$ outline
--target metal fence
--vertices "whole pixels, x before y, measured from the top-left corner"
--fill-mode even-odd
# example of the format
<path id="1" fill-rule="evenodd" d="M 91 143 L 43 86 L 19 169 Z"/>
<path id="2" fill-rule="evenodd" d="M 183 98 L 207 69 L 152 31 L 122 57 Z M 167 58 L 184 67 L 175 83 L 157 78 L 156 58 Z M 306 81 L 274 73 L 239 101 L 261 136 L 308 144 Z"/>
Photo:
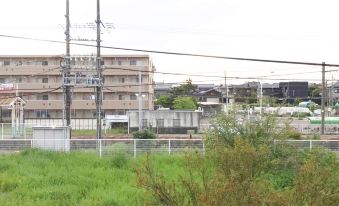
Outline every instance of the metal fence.
<path id="1" fill-rule="evenodd" d="M 274 140 L 274 146 L 290 146 L 296 149 L 307 149 L 311 151 L 313 149 L 319 148 L 326 149 L 332 151 L 333 151 L 339 154 L 339 140 Z"/>
<path id="2" fill-rule="evenodd" d="M 0 153 L 9 153 L 22 151 L 26 149 L 34 148 L 53 151 L 63 151 L 67 152 L 74 151 L 92 152 L 102 156 L 112 155 L 118 153 L 124 153 L 129 154 L 135 157 L 139 154 L 148 153 L 146 152 L 157 153 L 174 154 L 192 151 L 203 153 L 205 149 L 203 140 L 199 139 L 102 139 L 98 140 L 94 139 L 4 139 L 0 141 Z"/>

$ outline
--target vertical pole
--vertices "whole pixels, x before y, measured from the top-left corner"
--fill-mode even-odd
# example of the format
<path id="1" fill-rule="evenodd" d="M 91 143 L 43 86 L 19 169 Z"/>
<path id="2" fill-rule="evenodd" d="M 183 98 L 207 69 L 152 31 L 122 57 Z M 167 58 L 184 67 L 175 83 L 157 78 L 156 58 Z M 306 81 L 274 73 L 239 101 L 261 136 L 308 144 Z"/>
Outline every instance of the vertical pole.
<path id="1" fill-rule="evenodd" d="M 325 124 L 324 125 L 325 117 L 325 95 L 326 93 L 325 88 L 326 90 L 325 85 L 325 62 L 322 62 L 322 88 L 321 105 L 321 135 L 324 135 L 324 126 Z"/>
<path id="2" fill-rule="evenodd" d="M 101 159 L 102 157 L 102 140 L 101 139 L 97 140 L 99 141 L 99 155 Z"/>
<path id="3" fill-rule="evenodd" d="M 260 82 L 259 81 L 260 85 L 260 114 L 262 118 L 263 107 L 262 109 L 262 100 L 263 96 L 262 83 Z"/>
<path id="4" fill-rule="evenodd" d="M 102 94 L 102 80 L 101 61 L 101 39 L 100 35 L 101 31 L 100 6 L 100 0 L 97 0 L 97 17 L 96 21 L 97 31 L 97 61 L 96 63 L 97 75 L 99 79 L 99 85 L 96 86 L 96 107 L 97 125 L 96 138 L 99 139 L 101 138 L 101 114 Z"/>
<path id="5" fill-rule="evenodd" d="M 226 102 L 226 113 L 228 116 L 228 88 L 226 76 L 226 70 L 224 71 L 225 75 L 225 88 Z"/>
<path id="6" fill-rule="evenodd" d="M 133 155 L 135 159 L 136 157 L 136 152 L 137 154 L 136 147 L 136 139 L 134 139 L 133 150 Z"/>
<path id="7" fill-rule="evenodd" d="M 2 123 L 2 139 L 4 139 L 4 123 Z"/>
<path id="8" fill-rule="evenodd" d="M 171 154 L 171 141 L 172 140 L 168 139 L 168 152 L 170 156 Z"/>
<path id="9" fill-rule="evenodd" d="M 310 141 L 309 145 L 309 149 L 311 152 L 312 148 L 312 140 L 308 140 Z"/>
<path id="10" fill-rule="evenodd" d="M 70 75 L 70 27 L 69 8 L 69 0 L 66 0 L 66 16 L 65 14 L 66 20 L 66 29 L 65 33 L 66 37 L 66 53 L 64 61 L 65 61 L 65 65 L 63 73 L 63 78 L 64 76 L 63 82 L 66 83 L 67 83 L 69 75 Z M 64 118 L 66 126 L 70 126 L 71 124 L 71 98 L 70 86 L 68 85 L 64 85 Z"/>

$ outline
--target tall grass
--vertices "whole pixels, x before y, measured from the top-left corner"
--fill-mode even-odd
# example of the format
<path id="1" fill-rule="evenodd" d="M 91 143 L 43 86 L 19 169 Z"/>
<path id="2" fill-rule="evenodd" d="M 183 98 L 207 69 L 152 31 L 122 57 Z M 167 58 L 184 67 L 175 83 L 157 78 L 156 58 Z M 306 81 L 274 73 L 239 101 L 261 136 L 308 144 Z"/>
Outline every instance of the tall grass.
<path id="1" fill-rule="evenodd" d="M 30 150 L 16 154 L 0 156 L 0 203 L 2 206 L 15 205 L 80 205 L 142 205 L 146 200 L 153 198 L 142 189 L 136 186 L 136 176 L 134 170 L 144 162 L 145 157 L 139 157 L 135 160 L 128 156 L 121 154 L 111 157 L 107 157 L 99 159 L 98 155 L 82 153 L 62 153 L 48 152 L 36 150 Z M 155 166 L 161 168 L 165 175 L 174 179 L 181 173 L 180 169 L 183 164 L 184 158 L 180 156 L 157 155 L 151 157 Z"/>

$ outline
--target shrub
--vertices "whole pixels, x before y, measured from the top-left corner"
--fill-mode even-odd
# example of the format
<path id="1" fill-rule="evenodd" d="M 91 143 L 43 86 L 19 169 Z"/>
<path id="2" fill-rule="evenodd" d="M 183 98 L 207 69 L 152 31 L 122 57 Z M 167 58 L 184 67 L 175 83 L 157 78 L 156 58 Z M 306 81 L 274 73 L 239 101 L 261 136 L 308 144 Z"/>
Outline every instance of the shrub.
<path id="1" fill-rule="evenodd" d="M 116 168 L 120 168 L 118 169 L 124 168 L 126 167 L 128 163 L 128 159 L 125 154 L 119 153 L 115 155 L 114 155 L 112 159 L 111 160 L 111 166 L 115 167 Z"/>
<path id="2" fill-rule="evenodd" d="M 138 131 L 134 133 L 133 134 L 134 139 L 155 139 L 156 137 L 156 136 L 153 131 L 149 130 L 150 129 L 146 129 L 142 131 Z"/>

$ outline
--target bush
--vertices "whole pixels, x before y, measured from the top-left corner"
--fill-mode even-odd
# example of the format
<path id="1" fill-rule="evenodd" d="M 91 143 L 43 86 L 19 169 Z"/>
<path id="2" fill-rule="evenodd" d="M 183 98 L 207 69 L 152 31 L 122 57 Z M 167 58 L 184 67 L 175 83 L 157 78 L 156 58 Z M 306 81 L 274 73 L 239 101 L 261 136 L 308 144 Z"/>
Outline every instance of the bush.
<path id="1" fill-rule="evenodd" d="M 117 153 L 119 154 L 114 155 L 112 159 L 111 160 L 111 164 L 113 167 L 121 169 L 121 168 L 125 168 L 128 164 L 128 159 L 126 155 L 121 153 Z"/>
<path id="2" fill-rule="evenodd" d="M 133 134 L 134 139 L 155 139 L 156 137 L 156 136 L 153 131 L 149 130 L 150 129 L 146 129 L 142 131 L 138 131 L 134 133 Z"/>

